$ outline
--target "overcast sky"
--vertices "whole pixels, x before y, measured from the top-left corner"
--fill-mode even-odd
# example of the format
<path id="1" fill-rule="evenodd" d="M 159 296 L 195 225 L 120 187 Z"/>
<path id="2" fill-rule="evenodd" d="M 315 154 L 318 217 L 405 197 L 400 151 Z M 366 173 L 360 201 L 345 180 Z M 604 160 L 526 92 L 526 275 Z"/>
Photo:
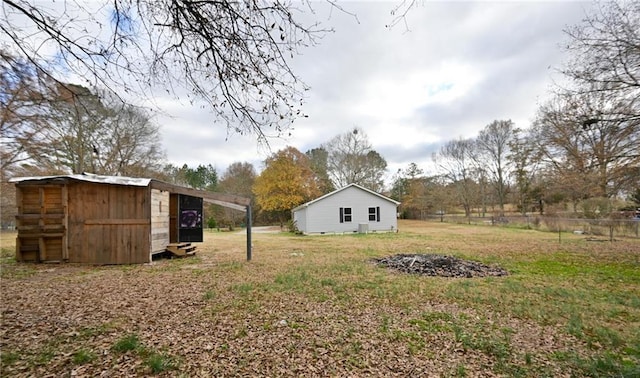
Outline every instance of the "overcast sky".
<path id="1" fill-rule="evenodd" d="M 343 7 L 357 15 L 357 21 L 353 16 L 328 9 L 326 2 L 314 3 L 316 19 L 335 29 L 316 46 L 304 49 L 292 62 L 293 70 L 311 87 L 303 109 L 309 118 L 297 120 L 291 138 L 270 141 L 272 153 L 290 144 L 303 152 L 318 146 L 335 136 L 358 126 L 366 132 L 372 145 L 388 162 L 388 178 L 413 161 L 431 174 L 431 155 L 445 142 L 460 137 L 475 137 L 480 129 L 496 119 L 511 119 L 521 129 L 529 126 L 539 103 L 547 97 L 553 80 L 562 78 L 555 72 L 564 58 L 561 46 L 566 37 L 563 31 L 567 26 L 579 23 L 591 3 L 569 2 L 421 2 L 407 14 L 406 25 L 400 23 L 390 30 L 385 27 L 393 18 L 390 13 L 399 2 L 342 2 Z M 237 161 L 249 161 L 260 171 L 268 150 L 259 147 L 254 136 L 227 135 L 224 124 L 211 124 L 212 115 L 205 110 L 181 104 L 173 99 L 158 98 L 157 102 L 171 117 L 160 115 L 156 118 L 161 127 L 168 160 L 177 165 L 213 164 L 221 175 L 228 165 Z"/>

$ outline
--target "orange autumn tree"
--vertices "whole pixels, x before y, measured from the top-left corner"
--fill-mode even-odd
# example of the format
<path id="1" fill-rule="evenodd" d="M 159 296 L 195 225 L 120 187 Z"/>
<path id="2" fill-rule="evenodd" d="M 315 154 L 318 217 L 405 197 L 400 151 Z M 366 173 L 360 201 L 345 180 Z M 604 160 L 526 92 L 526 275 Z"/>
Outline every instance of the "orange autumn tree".
<path id="1" fill-rule="evenodd" d="M 321 195 L 318 183 L 318 179 L 311 168 L 309 158 L 294 147 L 289 146 L 265 159 L 265 167 L 261 174 L 257 177 L 253 186 L 253 192 L 256 197 L 256 201 L 262 210 L 275 213 L 282 226 L 289 217 L 292 209 Z"/>

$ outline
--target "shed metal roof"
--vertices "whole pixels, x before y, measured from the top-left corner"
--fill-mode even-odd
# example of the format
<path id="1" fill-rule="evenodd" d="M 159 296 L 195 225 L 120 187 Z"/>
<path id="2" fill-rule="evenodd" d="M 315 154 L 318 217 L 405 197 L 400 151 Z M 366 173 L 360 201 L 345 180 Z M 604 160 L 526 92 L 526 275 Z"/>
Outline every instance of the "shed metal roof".
<path id="1" fill-rule="evenodd" d="M 150 186 L 155 189 L 164 190 L 174 193 L 183 194 L 203 198 L 204 201 L 213 203 L 245 212 L 246 206 L 250 206 L 250 199 L 238 196 L 227 194 L 210 192 L 206 191 L 183 187 L 178 185 L 166 183 L 158 180 L 146 178 L 136 178 L 121 176 L 107 176 L 88 173 L 76 174 L 49 176 L 15 177 L 8 181 L 17 184 L 21 183 L 67 179 L 93 183 L 130 186 L 142 187 L 146 187 Z"/>
<path id="2" fill-rule="evenodd" d="M 15 177 L 9 180 L 9 182 L 18 183 L 28 181 L 39 181 L 61 179 L 65 178 L 75 180 L 96 183 L 111 184 L 133 186 L 148 186 L 152 179 L 144 178 L 134 178 L 122 176 L 106 176 L 87 173 L 83 173 L 81 174 L 58 175 L 52 176 Z"/>

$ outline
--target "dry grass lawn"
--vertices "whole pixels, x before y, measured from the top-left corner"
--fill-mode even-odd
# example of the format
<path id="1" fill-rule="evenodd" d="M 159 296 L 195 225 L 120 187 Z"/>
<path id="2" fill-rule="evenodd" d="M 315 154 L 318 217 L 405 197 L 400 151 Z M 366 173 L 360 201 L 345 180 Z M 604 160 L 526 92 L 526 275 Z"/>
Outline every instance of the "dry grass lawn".
<path id="1" fill-rule="evenodd" d="M 152 264 L 132 266 L 78 266 L 62 264 L 21 264 L 14 261 L 14 233 L 2 234 L 0 375 L 8 377 L 153 376 L 201 377 L 224 376 L 386 376 L 485 377 L 640 376 L 640 240 L 587 241 L 584 235 L 563 234 L 559 244 L 557 234 L 520 229 L 403 221 L 398 234 L 301 236 L 283 233 L 254 233 L 253 261 L 245 262 L 245 234 L 208 231 L 196 257 L 156 261 Z M 374 266 L 369 259 L 399 253 L 440 253 L 501 266 L 511 273 L 506 277 L 459 279 L 405 275 Z"/>

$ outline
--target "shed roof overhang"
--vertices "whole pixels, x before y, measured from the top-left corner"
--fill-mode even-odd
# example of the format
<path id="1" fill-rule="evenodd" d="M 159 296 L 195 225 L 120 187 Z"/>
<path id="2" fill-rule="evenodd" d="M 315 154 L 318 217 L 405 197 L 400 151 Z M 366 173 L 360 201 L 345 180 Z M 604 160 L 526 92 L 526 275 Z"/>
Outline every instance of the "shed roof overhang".
<path id="1" fill-rule="evenodd" d="M 247 198 L 234 195 L 211 192 L 188 188 L 155 180 L 151 180 L 150 186 L 154 189 L 169 191 L 171 193 L 181 194 L 186 195 L 203 198 L 204 201 L 211 203 L 245 212 L 248 205 L 250 205 L 251 200 Z"/>

